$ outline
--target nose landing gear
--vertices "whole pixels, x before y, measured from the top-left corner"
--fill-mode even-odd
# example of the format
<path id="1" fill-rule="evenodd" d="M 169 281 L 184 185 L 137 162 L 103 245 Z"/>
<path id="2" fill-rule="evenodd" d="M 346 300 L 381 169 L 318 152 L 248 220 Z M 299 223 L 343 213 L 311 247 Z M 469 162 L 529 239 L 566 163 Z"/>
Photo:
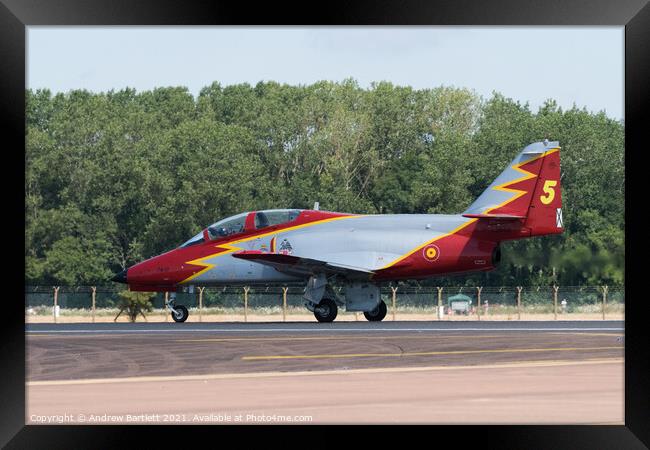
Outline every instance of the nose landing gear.
<path id="1" fill-rule="evenodd" d="M 184 322 L 188 319 L 189 313 L 186 307 L 182 305 L 177 305 L 179 306 L 175 306 L 175 312 L 171 313 L 172 317 L 175 322 Z"/>
<path id="2" fill-rule="evenodd" d="M 178 323 L 185 322 L 189 315 L 189 313 L 186 307 L 182 305 L 175 305 L 176 295 L 173 291 L 169 296 L 169 300 L 165 304 L 166 308 L 170 311 L 172 319 Z"/>

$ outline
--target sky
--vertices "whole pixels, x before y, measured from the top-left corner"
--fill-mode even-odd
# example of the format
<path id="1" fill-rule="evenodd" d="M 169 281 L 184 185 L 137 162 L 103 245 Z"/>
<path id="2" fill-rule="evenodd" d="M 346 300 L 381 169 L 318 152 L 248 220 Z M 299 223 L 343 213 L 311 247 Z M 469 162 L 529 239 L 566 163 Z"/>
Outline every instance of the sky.
<path id="1" fill-rule="evenodd" d="M 130 87 L 140 91 L 166 86 L 186 86 L 195 97 L 202 88 L 217 80 L 223 86 L 246 82 L 253 85 L 260 81 L 274 81 L 295 85 L 324 80 L 340 81 L 352 77 L 365 89 L 378 80 L 418 89 L 448 86 L 469 88 L 488 99 L 494 91 L 529 105 L 534 112 L 549 98 L 556 100 L 564 110 L 575 105 L 593 112 L 604 111 L 611 118 L 624 119 L 624 27 L 614 27 L 306 27 L 58 27 L 28 26 L 27 31 L 27 89 L 47 88 L 54 92 L 82 89 L 99 92 Z"/>

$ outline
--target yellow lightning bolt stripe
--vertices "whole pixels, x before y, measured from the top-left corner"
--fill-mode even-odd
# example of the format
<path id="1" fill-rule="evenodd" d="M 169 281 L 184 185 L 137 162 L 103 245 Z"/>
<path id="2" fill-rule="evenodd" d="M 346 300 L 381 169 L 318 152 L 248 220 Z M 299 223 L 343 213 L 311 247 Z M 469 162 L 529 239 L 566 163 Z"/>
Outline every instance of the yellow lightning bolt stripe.
<path id="1" fill-rule="evenodd" d="M 203 269 L 180 282 L 179 284 L 183 284 L 188 282 L 215 267 L 217 265 L 205 262 L 207 260 L 217 256 L 223 256 L 244 249 L 233 245 L 265 237 L 274 234 L 279 234 L 302 228 L 310 227 L 316 225 L 345 219 L 354 218 L 365 217 L 365 215 L 351 215 L 347 216 L 341 216 L 319 220 L 278 230 L 276 229 L 268 232 L 247 237 L 227 243 L 221 244 L 215 244 L 216 248 L 226 249 L 185 263 L 204 267 Z"/>
<path id="2" fill-rule="evenodd" d="M 520 168 L 524 165 L 549 155 L 560 150 L 557 147 L 544 153 L 538 156 L 512 166 L 511 167 L 524 175 L 513 181 L 507 181 L 491 189 L 515 193 L 516 195 L 506 200 L 500 204 L 489 209 L 486 213 L 507 205 L 528 192 L 509 188 L 507 186 L 538 176 Z M 430 240 L 410 251 L 379 269 L 380 270 L 386 269 L 400 262 L 428 245 L 443 238 L 454 234 L 480 219 L 473 218 L 455 228 L 449 232 L 436 237 Z"/>
<path id="3" fill-rule="evenodd" d="M 521 168 L 521 166 L 528 164 L 558 151 L 559 151 L 559 148 L 555 148 L 535 157 L 512 166 L 511 167 L 521 173 L 522 173 L 522 177 L 514 180 L 505 182 L 492 188 L 492 190 L 514 193 L 516 195 L 508 199 L 484 212 L 484 214 L 488 214 L 494 210 L 502 207 L 516 200 L 529 192 L 525 190 L 514 189 L 506 187 L 523 181 L 539 176 Z"/>
<path id="4" fill-rule="evenodd" d="M 204 262 L 202 261 L 219 255 L 223 255 L 227 254 L 232 253 L 239 250 L 243 250 L 242 248 L 233 246 L 231 242 L 225 244 L 217 245 L 214 247 L 220 248 L 227 249 L 222 251 L 197 259 L 186 262 L 186 264 L 190 264 L 198 266 L 203 266 L 204 268 L 198 272 L 192 275 L 179 283 L 182 284 L 187 282 L 197 277 L 211 269 L 216 265 Z M 232 243 L 234 243 L 241 241 L 236 241 Z"/>

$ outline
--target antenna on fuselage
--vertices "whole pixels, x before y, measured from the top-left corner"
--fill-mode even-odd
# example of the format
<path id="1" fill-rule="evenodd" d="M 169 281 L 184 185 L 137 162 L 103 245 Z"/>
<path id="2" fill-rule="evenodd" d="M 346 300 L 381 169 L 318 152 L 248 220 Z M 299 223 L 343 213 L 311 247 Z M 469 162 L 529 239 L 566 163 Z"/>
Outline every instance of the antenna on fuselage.
<path id="1" fill-rule="evenodd" d="M 318 211 L 319 209 L 319 202 L 315 202 L 314 205 L 313 210 L 314 210 Z"/>

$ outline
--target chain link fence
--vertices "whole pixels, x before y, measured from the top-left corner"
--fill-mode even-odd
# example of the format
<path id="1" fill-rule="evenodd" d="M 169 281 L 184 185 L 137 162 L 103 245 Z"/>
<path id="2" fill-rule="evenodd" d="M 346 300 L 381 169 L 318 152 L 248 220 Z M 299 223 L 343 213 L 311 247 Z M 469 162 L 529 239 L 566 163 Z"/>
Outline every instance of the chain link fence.
<path id="1" fill-rule="evenodd" d="M 382 298 L 388 306 L 387 320 L 575 320 L 624 319 L 625 286 L 561 286 L 525 287 L 385 286 L 381 288 Z M 176 304 L 185 305 L 190 311 L 189 321 L 241 321 L 314 320 L 313 316 L 304 306 L 303 287 L 269 287 L 196 287 L 193 293 L 183 292 L 176 293 Z M 125 288 L 114 286 L 25 286 L 26 322 L 78 322 L 113 321 L 118 314 L 121 301 L 120 294 Z M 151 293 L 153 310 L 145 315 L 147 321 L 172 321 L 164 306 L 168 293 Z M 362 313 L 348 313 L 341 307 L 337 320 L 365 320 Z M 334 289 L 342 294 L 340 287 Z M 119 321 L 127 320 L 120 316 Z"/>

